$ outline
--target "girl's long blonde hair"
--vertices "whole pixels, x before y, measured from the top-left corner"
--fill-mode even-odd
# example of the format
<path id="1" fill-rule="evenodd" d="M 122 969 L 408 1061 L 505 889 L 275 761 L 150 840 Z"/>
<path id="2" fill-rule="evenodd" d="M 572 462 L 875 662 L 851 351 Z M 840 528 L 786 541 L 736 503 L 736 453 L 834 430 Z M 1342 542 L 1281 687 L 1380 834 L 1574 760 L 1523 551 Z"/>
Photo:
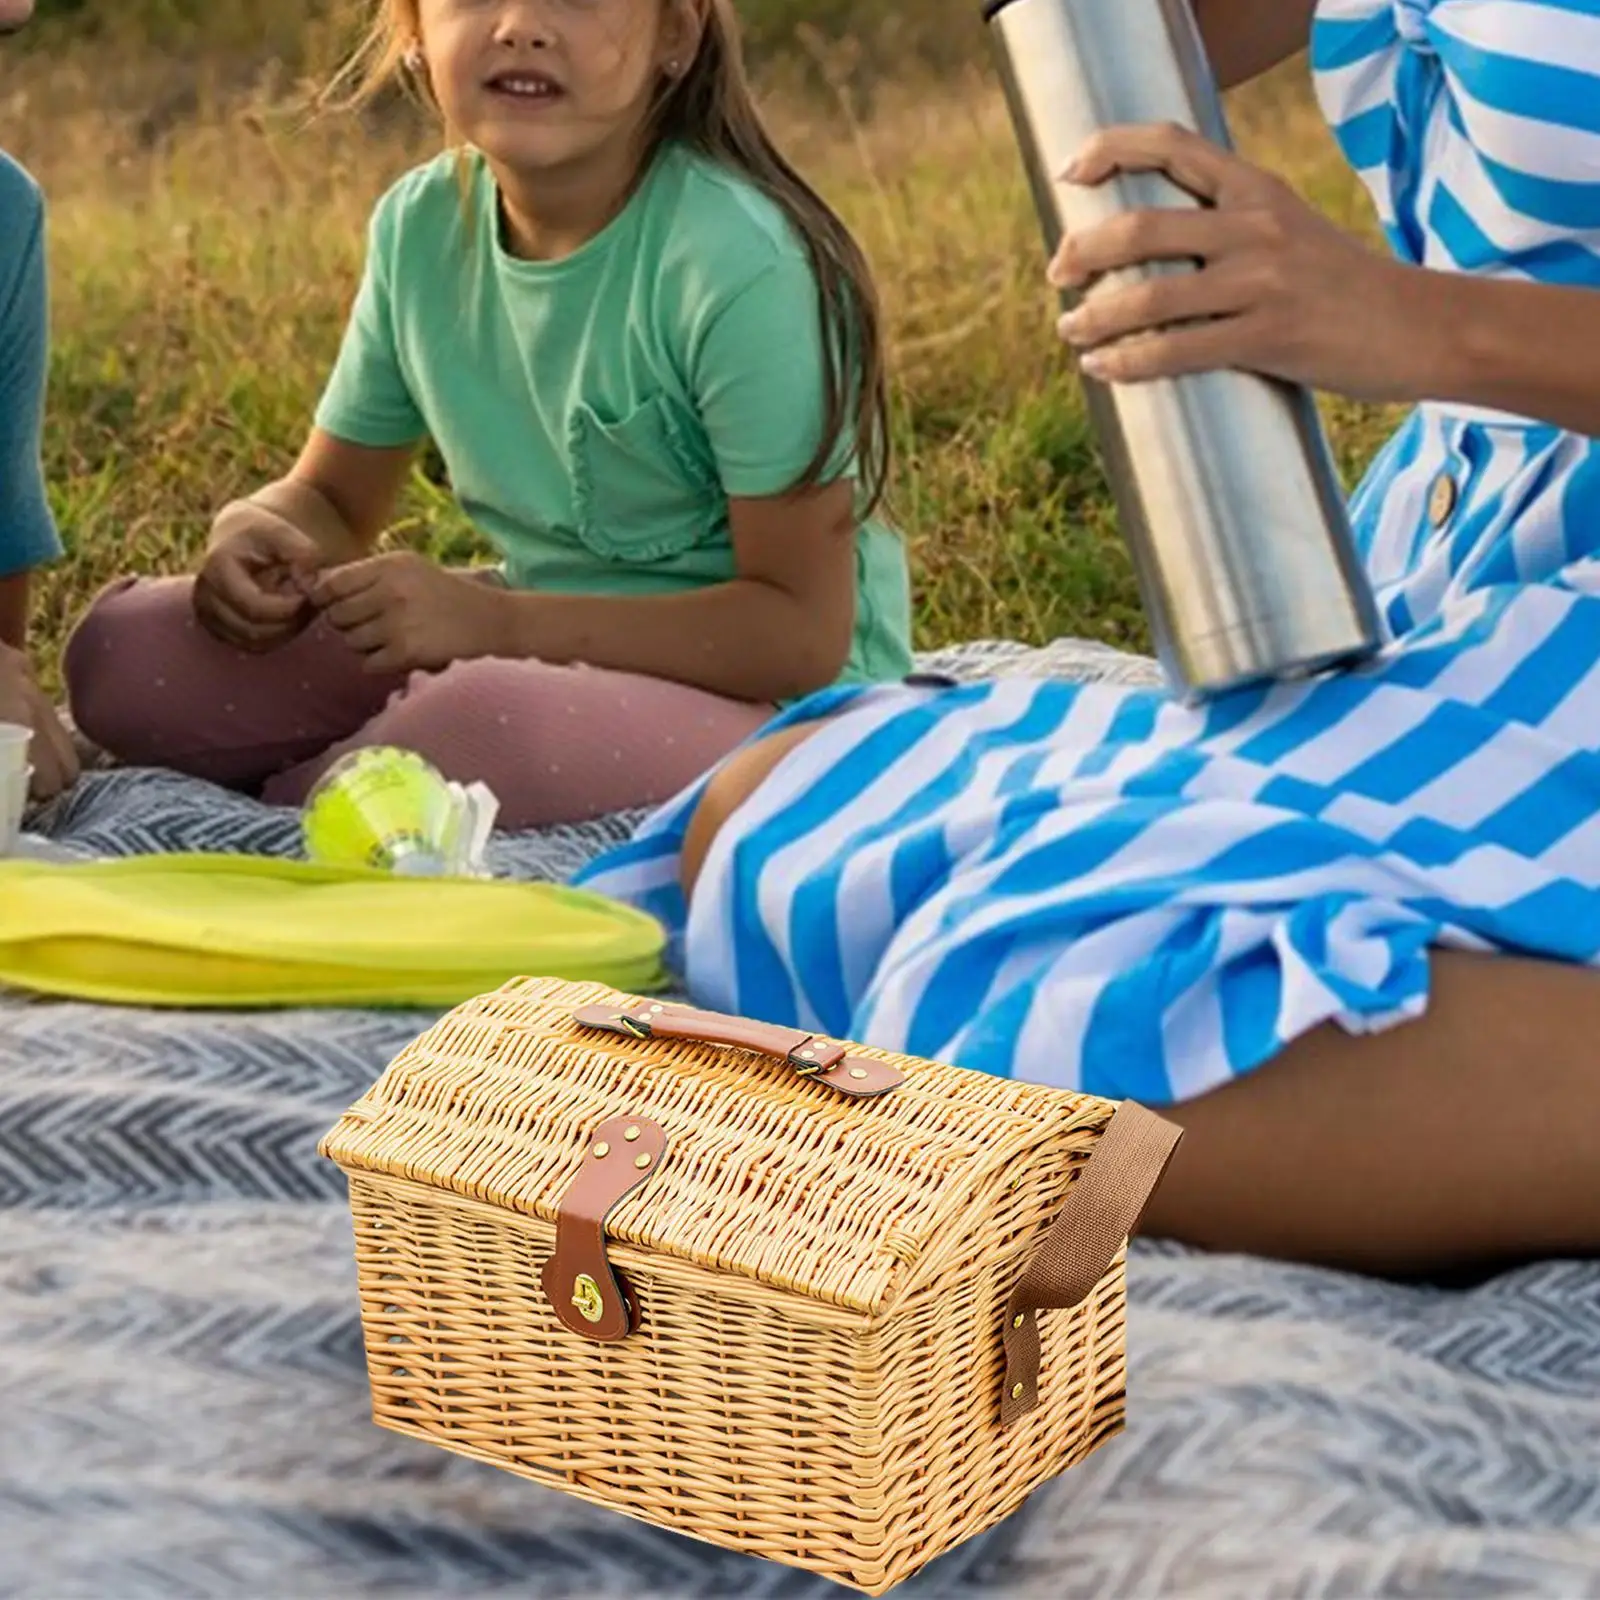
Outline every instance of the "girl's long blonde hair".
<path id="1" fill-rule="evenodd" d="M 762 123 L 742 54 L 740 29 L 732 0 L 692 0 L 701 10 L 702 33 L 697 53 L 684 75 L 662 85 L 649 128 L 652 149 L 664 141 L 677 141 L 747 178 L 780 208 L 803 243 L 817 281 L 824 370 L 824 418 L 817 452 L 792 488 L 796 491 L 820 486 L 837 467 L 841 441 L 849 437 L 862 492 L 861 515 L 870 515 L 884 498 L 889 473 L 890 427 L 886 349 L 878 296 L 865 255 L 840 218 L 779 151 Z M 379 12 L 365 41 L 329 89 L 348 106 L 364 104 L 393 82 L 408 80 L 433 104 L 425 83 L 407 72 L 407 49 L 419 34 L 418 0 L 379 0 Z"/>

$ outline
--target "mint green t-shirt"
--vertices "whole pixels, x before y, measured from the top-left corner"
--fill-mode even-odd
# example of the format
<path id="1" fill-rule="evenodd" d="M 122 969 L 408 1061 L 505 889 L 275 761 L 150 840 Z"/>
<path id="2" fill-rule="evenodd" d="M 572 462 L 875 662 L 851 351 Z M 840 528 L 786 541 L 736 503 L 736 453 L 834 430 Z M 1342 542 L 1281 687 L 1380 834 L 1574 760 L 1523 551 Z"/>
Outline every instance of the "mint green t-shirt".
<path id="1" fill-rule="evenodd" d="M 816 453 L 823 420 L 823 354 L 815 279 L 803 246 L 778 208 L 742 177 L 675 144 L 664 149 L 620 216 L 576 253 L 555 262 L 520 261 L 502 247 L 496 184 L 481 157 L 469 157 L 465 203 L 458 158 L 450 153 L 403 177 L 381 200 L 372 219 L 366 270 L 334 372 L 316 413 L 320 428 L 352 443 L 385 448 L 433 437 L 464 511 L 497 549 L 513 586 L 555 592 L 649 596 L 724 582 L 736 576 L 728 498 L 776 496 L 792 487 Z M 859 531 L 857 625 L 844 681 L 895 679 L 911 666 L 909 585 L 903 544 L 891 528 L 870 520 Z"/>

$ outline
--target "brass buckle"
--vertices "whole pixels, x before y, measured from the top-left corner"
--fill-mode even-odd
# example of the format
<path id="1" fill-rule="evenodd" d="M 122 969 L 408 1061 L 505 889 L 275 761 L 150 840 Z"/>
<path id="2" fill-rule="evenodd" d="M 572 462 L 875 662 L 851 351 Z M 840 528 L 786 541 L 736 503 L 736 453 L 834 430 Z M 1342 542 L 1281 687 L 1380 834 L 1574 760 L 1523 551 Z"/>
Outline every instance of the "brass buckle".
<path id="1" fill-rule="evenodd" d="M 588 1323 L 598 1323 L 604 1313 L 604 1302 L 602 1293 L 593 1278 L 585 1273 L 577 1277 L 571 1302 Z"/>

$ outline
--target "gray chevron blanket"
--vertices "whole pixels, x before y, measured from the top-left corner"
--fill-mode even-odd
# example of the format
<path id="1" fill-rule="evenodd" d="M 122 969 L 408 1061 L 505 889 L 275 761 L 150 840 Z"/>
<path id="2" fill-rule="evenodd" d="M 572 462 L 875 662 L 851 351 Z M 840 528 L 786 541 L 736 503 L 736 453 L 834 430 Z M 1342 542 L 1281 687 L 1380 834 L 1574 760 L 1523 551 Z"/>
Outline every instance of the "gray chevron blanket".
<path id="1" fill-rule="evenodd" d="M 837 1592 L 806 1577 L 668 1537 L 370 1426 L 341 1180 L 314 1152 L 315 1140 L 427 1017 L 343 1013 L 180 1016 L 0 1000 L 0 1596 L 31 1600 L 507 1596 L 607 1600 L 748 1595 L 813 1600 Z M 1600 1265 L 1547 1263 L 1468 1290 L 1391 1287 L 1325 1273 L 1146 1247 L 1132 1261 L 1131 1428 L 1008 1525 L 924 1574 L 908 1593 L 1004 1600 L 1142 1596 L 1600 1595 Z M 107 854 L 169 849 L 293 850 L 294 819 L 168 776 L 118 772 L 93 777 L 41 824 L 64 845 Z M 625 819 L 495 844 L 502 870 L 557 878 L 628 827 Z M 927 663 L 956 673 L 1048 667 L 1081 677 L 1138 677 L 1147 667 L 1100 651 L 1060 646 L 1043 661 L 1000 646 Z"/>

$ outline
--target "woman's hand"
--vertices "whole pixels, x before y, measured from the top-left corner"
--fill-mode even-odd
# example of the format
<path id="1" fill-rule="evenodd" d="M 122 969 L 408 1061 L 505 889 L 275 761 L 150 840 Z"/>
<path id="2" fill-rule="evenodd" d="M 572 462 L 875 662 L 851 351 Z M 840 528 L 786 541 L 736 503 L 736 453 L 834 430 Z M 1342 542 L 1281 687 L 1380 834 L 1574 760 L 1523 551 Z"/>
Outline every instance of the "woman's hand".
<path id="1" fill-rule="evenodd" d="M 1325 219 L 1283 182 L 1188 130 L 1170 125 L 1112 129 L 1094 139 L 1064 177 L 1091 188 L 1120 172 L 1161 172 L 1202 201 L 1202 207 L 1131 211 L 1063 242 L 1049 272 L 1057 287 L 1084 291 L 1085 299 L 1059 322 L 1062 339 L 1081 351 L 1084 371 L 1103 382 L 1127 383 L 1210 370 L 1243 369 L 1364 400 L 1411 399 L 1428 356 L 1421 347 L 1431 320 L 1419 314 L 1418 292 L 1428 275 L 1370 250 Z M 1124 268 L 1166 260 L 1201 263 L 1198 269 L 1160 275 L 1138 283 L 1095 280 Z"/>
<path id="2" fill-rule="evenodd" d="M 507 654 L 512 597 L 501 586 L 442 568 L 431 560 L 411 552 L 393 552 L 358 561 L 323 573 L 311 591 L 312 602 L 365 661 L 366 669 L 374 674 L 440 669 L 457 660 Z"/>

